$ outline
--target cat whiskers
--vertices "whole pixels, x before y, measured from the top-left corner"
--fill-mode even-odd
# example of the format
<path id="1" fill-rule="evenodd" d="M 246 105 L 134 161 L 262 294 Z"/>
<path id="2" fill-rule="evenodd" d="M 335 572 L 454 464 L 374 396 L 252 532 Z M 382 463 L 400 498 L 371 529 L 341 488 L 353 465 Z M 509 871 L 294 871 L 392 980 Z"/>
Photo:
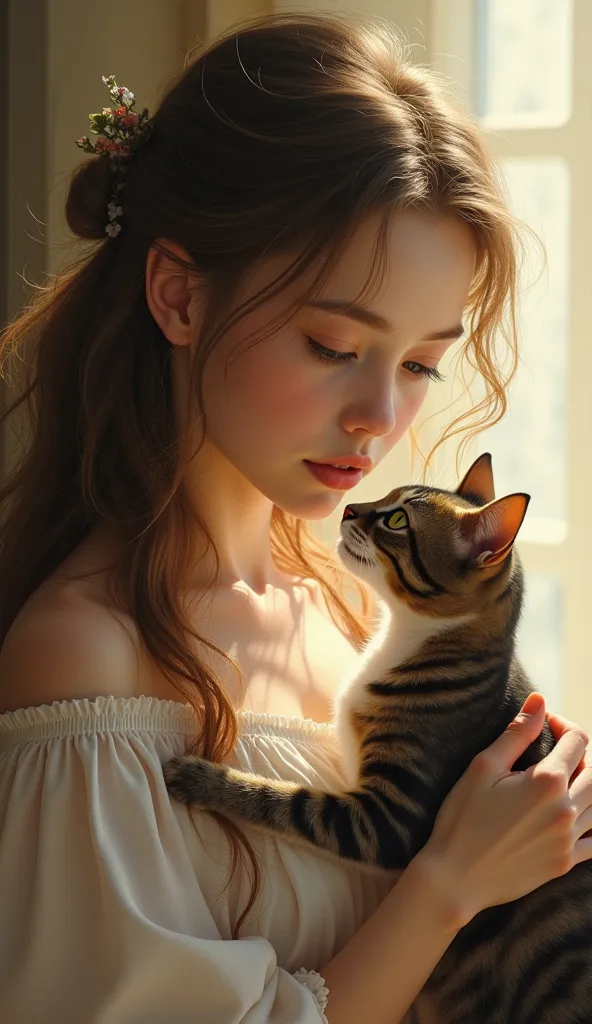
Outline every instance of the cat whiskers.
<path id="1" fill-rule="evenodd" d="M 353 532 L 348 536 L 349 544 L 343 537 L 341 538 L 343 546 L 348 553 L 367 566 L 372 566 L 375 564 L 366 552 L 365 554 L 360 550 L 354 550 L 350 545 L 352 541 L 357 541 L 358 539 Z M 364 542 L 363 546 L 367 553 L 367 548 L 364 537 Z"/>

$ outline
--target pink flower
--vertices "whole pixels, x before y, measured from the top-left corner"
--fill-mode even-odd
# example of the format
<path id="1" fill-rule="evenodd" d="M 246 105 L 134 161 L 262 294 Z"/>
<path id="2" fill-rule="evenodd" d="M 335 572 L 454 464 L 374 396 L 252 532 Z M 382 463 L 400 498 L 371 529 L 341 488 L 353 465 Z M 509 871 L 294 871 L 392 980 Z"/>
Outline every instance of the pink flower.
<path id="1" fill-rule="evenodd" d="M 95 150 L 98 151 L 114 152 L 118 151 L 119 147 L 119 143 L 115 140 L 110 140 L 104 136 L 100 136 L 97 141 L 95 145 Z"/>

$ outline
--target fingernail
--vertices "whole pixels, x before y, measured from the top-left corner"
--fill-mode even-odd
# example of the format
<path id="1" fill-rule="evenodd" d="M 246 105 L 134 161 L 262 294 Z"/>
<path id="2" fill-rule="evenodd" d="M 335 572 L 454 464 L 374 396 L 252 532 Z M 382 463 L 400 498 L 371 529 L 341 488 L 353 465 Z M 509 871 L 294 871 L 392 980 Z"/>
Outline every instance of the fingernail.
<path id="1" fill-rule="evenodd" d="M 535 693 L 529 695 L 523 705 L 521 712 L 523 715 L 533 716 L 537 714 L 543 704 L 543 700 L 542 695 Z"/>

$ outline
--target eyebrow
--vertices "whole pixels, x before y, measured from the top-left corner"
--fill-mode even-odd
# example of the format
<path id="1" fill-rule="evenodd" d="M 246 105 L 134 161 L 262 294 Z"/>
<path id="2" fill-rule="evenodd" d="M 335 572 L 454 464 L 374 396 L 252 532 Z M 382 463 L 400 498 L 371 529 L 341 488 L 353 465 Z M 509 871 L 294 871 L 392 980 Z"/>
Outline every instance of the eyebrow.
<path id="1" fill-rule="evenodd" d="M 379 314 L 365 307 L 350 302 L 339 300 L 318 300 L 307 304 L 307 308 L 315 308 L 350 318 L 385 333 L 394 330 L 393 325 Z M 454 327 L 441 330 L 427 336 L 422 340 L 429 341 L 445 340 L 450 338 L 459 339 L 464 333 L 464 327 L 460 324 Z"/>

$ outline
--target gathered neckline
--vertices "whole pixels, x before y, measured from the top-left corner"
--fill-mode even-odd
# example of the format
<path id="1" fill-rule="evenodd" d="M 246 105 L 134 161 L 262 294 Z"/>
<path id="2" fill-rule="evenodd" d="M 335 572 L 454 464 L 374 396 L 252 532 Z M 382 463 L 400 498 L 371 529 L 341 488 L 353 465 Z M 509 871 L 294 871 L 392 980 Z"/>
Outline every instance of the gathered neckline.
<path id="1" fill-rule="evenodd" d="M 190 703 L 143 695 L 136 697 L 121 697 L 100 695 L 95 698 L 64 700 L 10 711 L 0 715 L 0 733 L 14 732 L 23 728 L 46 727 L 51 723 L 69 721 L 73 727 L 93 722 L 98 727 L 107 719 L 124 718 L 142 728 L 155 728 L 190 734 L 196 731 L 196 713 Z M 286 738 L 313 738 L 318 741 L 332 739 L 336 733 L 332 722 L 321 723 L 312 719 L 241 709 L 237 713 L 239 736 L 282 736 Z"/>

